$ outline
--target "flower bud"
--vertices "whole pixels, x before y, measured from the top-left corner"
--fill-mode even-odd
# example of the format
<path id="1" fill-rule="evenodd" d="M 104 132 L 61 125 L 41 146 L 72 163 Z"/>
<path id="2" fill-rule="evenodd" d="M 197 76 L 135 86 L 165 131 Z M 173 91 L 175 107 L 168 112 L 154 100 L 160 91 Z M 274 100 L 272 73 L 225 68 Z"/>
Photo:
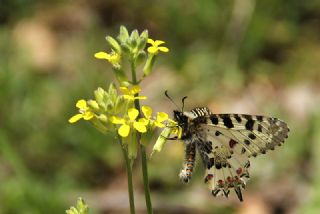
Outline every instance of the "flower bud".
<path id="1" fill-rule="evenodd" d="M 160 152 L 165 144 L 167 140 L 167 139 L 172 131 L 172 128 L 168 127 L 166 127 L 166 129 L 165 127 L 159 136 L 153 148 L 151 156 L 155 152 Z"/>
<path id="2" fill-rule="evenodd" d="M 149 54 L 148 53 L 148 57 L 145 65 L 143 69 L 144 76 L 147 76 L 151 73 L 153 65 L 154 65 L 155 59 L 155 55 Z"/>
<path id="3" fill-rule="evenodd" d="M 133 30 L 130 36 L 131 49 L 135 49 L 137 46 L 137 45 L 140 41 L 140 39 L 139 34 L 137 30 Z"/>
<path id="4" fill-rule="evenodd" d="M 140 34 L 140 40 L 138 45 L 138 49 L 140 50 L 144 50 L 145 47 L 147 42 L 148 36 L 148 32 L 149 31 L 145 30 Z"/>
<path id="5" fill-rule="evenodd" d="M 98 104 L 101 105 L 103 104 L 104 96 L 105 92 L 104 89 L 103 89 L 100 87 L 94 91 L 95 98 Z"/>
<path id="6" fill-rule="evenodd" d="M 98 111 L 100 110 L 99 107 L 98 103 L 94 100 L 91 100 L 87 101 L 88 106 L 91 108 L 93 109 L 91 110 Z"/>
<path id="7" fill-rule="evenodd" d="M 138 143 L 136 138 L 136 134 L 134 131 L 131 136 L 132 136 L 132 140 L 128 142 L 128 155 L 130 159 L 135 159 L 137 155 L 138 147 Z"/>
<path id="8" fill-rule="evenodd" d="M 120 27 L 120 32 L 118 38 L 121 43 L 122 44 L 126 43 L 126 42 L 129 38 L 129 34 L 127 29 L 125 28 L 127 27 L 121 26 Z"/>
<path id="9" fill-rule="evenodd" d="M 136 61 L 136 65 L 138 65 L 142 63 L 146 57 L 146 53 L 144 51 L 140 51 L 137 56 Z"/>
<path id="10" fill-rule="evenodd" d="M 107 41 L 115 52 L 118 54 L 121 54 L 121 47 L 117 41 L 113 38 L 109 36 L 107 36 L 106 39 Z"/>

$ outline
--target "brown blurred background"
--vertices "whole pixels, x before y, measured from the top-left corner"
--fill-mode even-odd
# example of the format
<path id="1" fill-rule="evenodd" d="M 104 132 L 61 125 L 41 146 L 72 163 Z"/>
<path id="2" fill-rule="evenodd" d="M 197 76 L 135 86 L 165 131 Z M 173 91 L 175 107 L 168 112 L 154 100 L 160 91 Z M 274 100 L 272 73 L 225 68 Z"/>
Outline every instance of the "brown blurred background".
<path id="1" fill-rule="evenodd" d="M 99 86 L 107 89 L 110 82 L 114 81 L 110 65 L 93 57 L 94 52 L 110 49 L 104 39 L 106 35 L 117 36 L 120 25 L 124 25 L 130 30 L 137 29 L 141 30 L 148 29 L 151 38 L 165 40 L 170 52 L 159 57 L 153 74 L 143 81 L 143 94 L 150 98 L 144 102 L 158 111 L 171 112 L 175 107 L 162 95 L 167 88 L 177 101 L 187 94 L 186 110 L 198 106 L 207 106 L 214 112 L 260 114 L 278 117 L 288 122 L 291 130 L 289 138 L 283 147 L 253 160 L 251 166 L 251 178 L 244 193 L 244 203 L 239 203 L 234 193 L 228 200 L 212 197 L 203 181 L 203 167 L 199 164 L 191 183 L 186 186 L 179 181 L 178 175 L 183 159 L 183 144 L 179 142 L 169 142 L 162 151 L 149 160 L 150 184 L 155 213 L 235 213 L 239 214 L 272 213 L 320 213 L 320 93 L 320 1 L 276 0 L 208 0 L 190 1 L 155 0 L 151 1 L 99 0 L 58 1 L 44 0 L 0 0 L 0 213 L 9 214 L 21 213 L 25 214 L 62 213 L 80 196 L 88 202 L 92 213 L 129 213 L 125 169 L 120 149 L 111 136 L 102 135 L 87 123 L 83 122 L 71 126 L 67 121 L 76 111 L 74 104 L 79 99 L 93 97 L 93 91 Z M 145 213 L 140 164 L 138 159 L 134 167 L 134 185 L 136 196 L 137 213 Z"/>

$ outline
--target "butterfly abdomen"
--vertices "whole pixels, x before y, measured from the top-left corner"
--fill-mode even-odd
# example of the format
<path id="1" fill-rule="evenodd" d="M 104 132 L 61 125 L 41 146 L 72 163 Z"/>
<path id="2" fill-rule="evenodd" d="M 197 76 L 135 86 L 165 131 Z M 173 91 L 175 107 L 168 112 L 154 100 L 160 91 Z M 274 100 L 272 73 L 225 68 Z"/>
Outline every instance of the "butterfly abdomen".
<path id="1" fill-rule="evenodd" d="M 185 183 L 187 183 L 190 181 L 192 174 L 194 166 L 195 160 L 196 150 L 196 146 L 195 144 L 191 142 L 192 143 L 187 143 L 185 147 L 185 157 L 184 161 L 183 166 L 179 175 L 180 179 Z"/>

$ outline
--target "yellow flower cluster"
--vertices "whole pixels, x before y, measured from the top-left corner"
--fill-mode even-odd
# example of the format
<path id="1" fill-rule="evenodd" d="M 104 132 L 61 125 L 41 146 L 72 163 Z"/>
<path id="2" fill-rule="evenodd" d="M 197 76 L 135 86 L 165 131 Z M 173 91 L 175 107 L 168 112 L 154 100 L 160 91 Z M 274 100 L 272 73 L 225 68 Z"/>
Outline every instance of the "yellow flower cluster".
<path id="1" fill-rule="evenodd" d="M 139 110 L 133 107 L 129 108 L 123 117 L 119 117 L 113 114 L 110 118 L 110 122 L 116 125 L 120 125 L 118 129 L 118 134 L 122 137 L 127 137 L 131 130 L 135 130 L 141 133 L 147 133 L 148 128 L 152 129 L 156 127 L 163 128 L 165 127 L 164 122 L 169 119 L 168 115 L 164 112 L 157 112 L 155 119 L 152 116 L 153 111 L 151 107 L 147 106 L 142 106 L 141 110 L 144 116 L 143 118 L 138 118 L 139 114 Z M 70 123 L 74 123 L 82 119 L 86 120 L 90 120 L 94 118 L 99 118 L 93 111 L 91 107 L 94 106 L 95 110 L 99 108 L 99 104 L 94 100 L 86 101 L 82 99 L 76 103 L 76 107 L 79 109 L 79 113 L 71 117 L 69 120 Z M 136 96 L 141 90 L 139 86 L 134 86 L 131 88 L 119 87 L 123 94 L 123 98 L 129 101 L 129 102 L 136 99 L 147 99 L 147 96 Z M 90 106 L 87 106 L 89 102 Z"/>
<path id="2" fill-rule="evenodd" d="M 126 87 L 120 87 L 120 91 L 125 95 L 122 96 L 126 99 L 131 100 L 135 100 L 137 99 L 144 100 L 148 98 L 145 96 L 134 96 L 137 94 L 141 91 L 141 88 L 138 86 L 134 86 L 130 89 L 129 89 Z"/>
<path id="3" fill-rule="evenodd" d="M 144 118 L 140 118 L 137 120 L 139 113 L 138 109 L 132 108 L 128 109 L 127 116 L 126 114 L 124 118 L 121 118 L 114 116 L 111 118 L 111 122 L 115 124 L 119 124 L 121 125 L 118 130 L 118 134 L 123 137 L 127 137 L 129 134 L 131 129 L 134 129 L 141 133 L 143 133 L 147 132 L 148 124 L 151 128 L 156 127 L 164 128 L 162 127 L 166 126 L 162 123 L 168 119 L 168 115 L 166 113 L 162 112 L 158 112 L 156 118 L 152 120 L 152 108 L 148 106 L 142 106 L 142 111 L 144 115 Z"/>

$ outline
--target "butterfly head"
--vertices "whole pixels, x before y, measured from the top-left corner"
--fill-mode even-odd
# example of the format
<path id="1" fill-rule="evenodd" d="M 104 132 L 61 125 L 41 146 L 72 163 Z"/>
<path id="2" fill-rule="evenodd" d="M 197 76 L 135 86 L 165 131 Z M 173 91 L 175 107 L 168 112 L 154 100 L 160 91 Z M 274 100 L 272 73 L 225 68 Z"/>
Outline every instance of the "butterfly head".
<path id="1" fill-rule="evenodd" d="M 175 110 L 173 111 L 174 115 L 174 118 L 177 123 L 178 123 L 178 127 L 179 126 L 184 130 L 186 130 L 188 126 L 188 117 L 185 115 L 184 114 L 182 111 Z"/>
<path id="2" fill-rule="evenodd" d="M 188 118 L 182 111 L 174 110 L 173 113 L 174 120 L 177 122 L 179 127 L 181 127 L 182 131 L 182 139 L 187 137 L 188 135 L 189 137 L 188 131 L 189 129 L 188 128 L 189 122 L 188 124 L 189 119 Z"/>

